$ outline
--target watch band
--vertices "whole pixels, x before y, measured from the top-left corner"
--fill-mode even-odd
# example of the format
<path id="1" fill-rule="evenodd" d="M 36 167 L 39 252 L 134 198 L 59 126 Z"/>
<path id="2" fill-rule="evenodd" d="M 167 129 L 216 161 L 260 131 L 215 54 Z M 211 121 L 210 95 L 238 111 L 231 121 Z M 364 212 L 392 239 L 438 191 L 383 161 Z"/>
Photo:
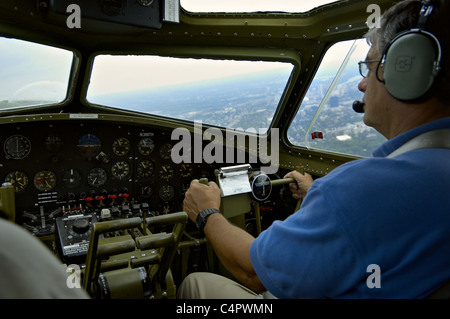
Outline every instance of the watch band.
<path id="1" fill-rule="evenodd" d="M 196 224 L 198 228 L 199 229 L 203 231 L 204 228 L 206 224 L 206 222 L 209 216 L 215 213 L 219 213 L 221 212 L 217 209 L 213 208 L 209 208 L 204 210 L 199 213 L 196 219 Z"/>

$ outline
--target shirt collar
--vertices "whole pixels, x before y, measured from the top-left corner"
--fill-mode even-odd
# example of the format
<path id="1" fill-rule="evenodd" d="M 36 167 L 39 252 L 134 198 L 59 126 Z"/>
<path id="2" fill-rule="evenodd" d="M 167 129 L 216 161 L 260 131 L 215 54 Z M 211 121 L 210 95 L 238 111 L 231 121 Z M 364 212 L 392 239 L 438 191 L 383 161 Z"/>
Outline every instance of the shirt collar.
<path id="1" fill-rule="evenodd" d="M 415 128 L 397 136 L 394 138 L 382 144 L 381 146 L 374 150 L 373 155 L 375 157 L 386 157 L 407 142 L 412 139 L 422 134 L 430 131 L 442 129 L 446 129 L 450 128 L 450 117 L 446 118 L 443 118 L 423 125 Z"/>

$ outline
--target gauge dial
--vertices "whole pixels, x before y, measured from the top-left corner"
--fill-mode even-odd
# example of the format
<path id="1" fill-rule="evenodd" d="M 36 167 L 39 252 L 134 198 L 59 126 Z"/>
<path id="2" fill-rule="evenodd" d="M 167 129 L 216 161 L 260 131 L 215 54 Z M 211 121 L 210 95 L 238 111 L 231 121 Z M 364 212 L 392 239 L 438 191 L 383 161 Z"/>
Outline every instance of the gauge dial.
<path id="1" fill-rule="evenodd" d="M 170 159 L 171 157 L 172 144 L 166 143 L 160 149 L 160 157 L 163 159 Z"/>
<path id="2" fill-rule="evenodd" d="M 103 185 L 107 182 L 107 173 L 105 169 L 101 168 L 94 168 L 90 170 L 88 174 L 87 179 L 88 184 L 92 187 L 99 187 Z"/>
<path id="3" fill-rule="evenodd" d="M 142 187 L 141 188 L 141 196 L 147 198 L 151 196 L 153 192 L 151 187 L 147 185 Z"/>
<path id="4" fill-rule="evenodd" d="M 179 170 L 181 178 L 190 178 L 192 176 L 193 172 L 193 168 L 191 164 L 187 163 L 182 163 Z"/>
<path id="5" fill-rule="evenodd" d="M 19 192 L 25 189 L 28 185 L 29 181 L 28 177 L 25 172 L 19 171 L 13 171 L 8 174 L 5 178 L 5 182 L 7 182 L 11 183 L 15 190 L 15 192 Z"/>
<path id="6" fill-rule="evenodd" d="M 174 188 L 170 185 L 163 185 L 159 190 L 159 195 L 160 199 L 166 202 L 170 201 L 174 196 Z"/>
<path id="7" fill-rule="evenodd" d="M 190 187 L 190 184 L 183 184 L 178 190 L 179 195 L 183 196 L 184 197 L 186 192 L 187 192 Z"/>
<path id="8" fill-rule="evenodd" d="M 144 156 L 149 156 L 153 151 L 155 147 L 154 141 L 150 138 L 142 138 L 138 143 L 138 147 L 137 145 L 138 151 L 139 153 Z"/>
<path id="9" fill-rule="evenodd" d="M 149 7 L 153 2 L 153 0 L 138 0 L 138 3 L 143 6 L 145 7 Z"/>
<path id="10" fill-rule="evenodd" d="M 174 171 L 171 165 L 163 165 L 160 169 L 160 178 L 165 181 L 167 181 L 173 178 L 174 172 Z"/>
<path id="11" fill-rule="evenodd" d="M 36 188 L 40 191 L 48 191 L 53 189 L 56 185 L 56 175 L 54 172 L 50 171 L 39 171 L 34 177 L 34 184 Z"/>
<path id="12" fill-rule="evenodd" d="M 127 154 L 130 150 L 131 147 L 130 142 L 128 139 L 122 137 L 117 139 L 113 142 L 112 149 L 114 153 L 115 154 L 119 156 L 123 156 Z"/>
<path id="13" fill-rule="evenodd" d="M 79 138 L 78 145 L 77 145 L 80 152 L 83 156 L 88 158 L 93 157 L 95 157 L 101 150 L 101 142 L 99 138 L 95 135 L 93 134 L 86 134 Z"/>
<path id="14" fill-rule="evenodd" d="M 4 149 L 6 156 L 7 159 L 22 159 L 26 157 L 27 157 L 31 150 L 31 144 L 29 140 L 29 139 L 22 135 L 13 135 L 15 136 L 11 136 L 5 141 L 4 145 Z"/>
<path id="15" fill-rule="evenodd" d="M 64 145 L 64 142 L 62 138 L 58 135 L 52 134 L 50 134 L 46 136 L 43 143 L 45 149 L 50 152 L 55 153 L 61 150 L 61 149 Z"/>
<path id="16" fill-rule="evenodd" d="M 78 187 L 81 183 L 81 175 L 77 170 L 73 169 L 69 169 L 65 171 L 64 171 L 62 179 L 64 184 L 67 188 L 74 188 Z"/>
<path id="17" fill-rule="evenodd" d="M 137 172 L 138 176 L 145 178 L 151 177 L 154 171 L 154 166 L 152 161 L 148 160 L 143 160 L 139 162 L 137 168 Z"/>
<path id="18" fill-rule="evenodd" d="M 112 173 L 112 175 L 116 178 L 120 180 L 124 179 L 129 175 L 130 171 L 130 166 L 127 162 L 123 161 L 118 161 L 114 163 L 111 169 Z"/>

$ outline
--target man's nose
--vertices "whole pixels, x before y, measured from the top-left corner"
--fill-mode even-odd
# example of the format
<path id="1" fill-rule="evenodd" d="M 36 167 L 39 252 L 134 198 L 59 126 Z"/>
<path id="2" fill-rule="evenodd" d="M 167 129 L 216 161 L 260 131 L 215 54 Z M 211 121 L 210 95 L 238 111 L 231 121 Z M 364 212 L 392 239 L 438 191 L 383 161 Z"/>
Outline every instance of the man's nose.
<path id="1" fill-rule="evenodd" d="M 365 93 L 367 86 L 367 78 L 363 78 L 359 83 L 358 86 L 358 90 L 364 93 Z"/>

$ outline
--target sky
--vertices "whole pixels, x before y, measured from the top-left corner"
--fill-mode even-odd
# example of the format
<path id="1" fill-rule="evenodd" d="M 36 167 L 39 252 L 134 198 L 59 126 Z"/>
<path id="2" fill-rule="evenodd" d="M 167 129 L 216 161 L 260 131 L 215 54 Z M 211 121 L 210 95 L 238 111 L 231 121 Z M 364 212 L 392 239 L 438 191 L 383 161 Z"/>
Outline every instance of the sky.
<path id="1" fill-rule="evenodd" d="M 305 12 L 322 5 L 337 1 L 335 0 L 225 0 L 181 0 L 180 2 L 182 7 L 191 12 L 245 12 L 266 11 L 297 12 Z"/>
<path id="2" fill-rule="evenodd" d="M 144 89 L 204 81 L 278 69 L 291 70 L 293 66 L 289 63 L 274 62 L 252 61 L 218 60 L 200 59 L 173 58 L 154 56 L 118 56 L 104 55 L 96 57 L 92 74 L 88 96 L 94 96 L 104 94 L 139 90 Z"/>
<path id="3" fill-rule="evenodd" d="M 43 94 L 48 96 L 43 98 L 52 100 L 56 95 L 60 100 L 62 92 L 64 98 L 73 57 L 73 53 L 65 50 L 19 40 L 0 37 L 0 101 L 20 99 L 27 95 L 42 100 Z"/>

